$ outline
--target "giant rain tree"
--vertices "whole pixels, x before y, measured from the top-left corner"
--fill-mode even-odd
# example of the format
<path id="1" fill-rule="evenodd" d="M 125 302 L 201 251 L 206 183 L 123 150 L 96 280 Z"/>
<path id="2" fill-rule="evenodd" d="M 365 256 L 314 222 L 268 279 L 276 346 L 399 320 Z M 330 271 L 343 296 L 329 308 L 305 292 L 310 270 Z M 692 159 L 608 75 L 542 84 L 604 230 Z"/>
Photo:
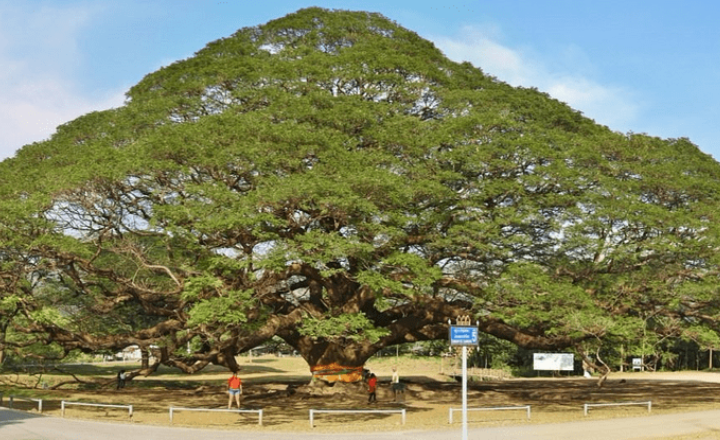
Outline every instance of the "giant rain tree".
<path id="1" fill-rule="evenodd" d="M 535 89 L 512 88 L 468 63 L 453 63 L 429 42 L 377 14 L 309 8 L 211 43 L 194 56 L 151 73 L 129 91 L 122 108 L 88 114 L 60 127 L 51 140 L 27 146 L 1 165 L 0 174 L 23 177 L 2 180 L 4 204 L 29 212 L 33 222 L 13 226 L 25 241 L 25 256 L 43 262 L 61 319 L 36 319 L 50 305 L 38 291 L 18 295 L 14 334 L 60 345 L 66 351 L 116 350 L 132 344 L 154 352 L 157 362 L 194 372 L 213 362 L 236 369 L 235 356 L 277 335 L 297 350 L 318 375 L 348 373 L 340 377 L 351 381 L 367 359 L 383 347 L 406 342 L 446 338 L 448 320 L 470 313 L 482 331 L 528 348 L 586 350 L 603 341 L 632 339 L 651 320 L 652 331 L 685 337 L 716 328 L 718 164 L 686 140 L 663 140 L 643 135 L 615 133 Z M 17 242 L 5 241 L 5 249 L 17 249 Z"/>

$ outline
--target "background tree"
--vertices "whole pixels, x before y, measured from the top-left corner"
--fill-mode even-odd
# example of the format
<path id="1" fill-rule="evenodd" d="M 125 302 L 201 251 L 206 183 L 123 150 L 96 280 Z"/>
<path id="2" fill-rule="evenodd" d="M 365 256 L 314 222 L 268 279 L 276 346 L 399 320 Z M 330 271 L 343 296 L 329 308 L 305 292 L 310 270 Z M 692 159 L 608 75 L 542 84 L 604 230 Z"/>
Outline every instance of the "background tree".
<path id="1" fill-rule="evenodd" d="M 5 203 L 23 211 L 43 227 L 19 225 L 29 251 L 48 264 L 45 280 L 63 297 L 59 320 L 37 319 L 48 300 L 38 297 L 22 311 L 23 323 L 14 329 L 74 351 L 112 350 L 135 344 L 154 351 L 156 361 L 145 373 L 163 363 L 192 373 L 212 362 L 237 369 L 234 356 L 278 335 L 302 355 L 315 372 L 357 372 L 372 353 L 398 343 L 447 338 L 447 320 L 470 312 L 483 332 L 527 348 L 556 349 L 613 343 L 641 329 L 680 336 L 700 328 L 713 333 L 717 327 L 717 224 L 718 164 L 687 140 L 663 140 L 643 135 L 614 133 L 537 90 L 510 87 L 469 64 L 451 62 L 429 42 L 377 14 L 309 8 L 211 43 L 193 57 L 151 73 L 129 91 L 125 107 L 88 114 L 59 128 L 49 141 L 31 145 L 0 165 L 0 172 L 22 178 L 2 181 Z M 652 315 L 653 327 L 640 327 Z"/>

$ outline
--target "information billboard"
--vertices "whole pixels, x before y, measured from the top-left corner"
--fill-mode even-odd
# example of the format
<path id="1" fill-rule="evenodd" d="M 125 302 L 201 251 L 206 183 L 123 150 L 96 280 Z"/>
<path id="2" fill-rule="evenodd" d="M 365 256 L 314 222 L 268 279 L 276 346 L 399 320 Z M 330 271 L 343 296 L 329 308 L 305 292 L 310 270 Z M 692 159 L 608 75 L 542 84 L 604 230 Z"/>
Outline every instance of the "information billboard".
<path id="1" fill-rule="evenodd" d="M 450 333 L 449 337 L 451 346 L 477 346 L 479 342 L 479 332 L 477 327 L 469 326 L 450 326 Z"/>
<path id="2" fill-rule="evenodd" d="M 574 355 L 571 353 L 534 353 L 533 366 L 534 370 L 553 371 L 574 371 Z"/>

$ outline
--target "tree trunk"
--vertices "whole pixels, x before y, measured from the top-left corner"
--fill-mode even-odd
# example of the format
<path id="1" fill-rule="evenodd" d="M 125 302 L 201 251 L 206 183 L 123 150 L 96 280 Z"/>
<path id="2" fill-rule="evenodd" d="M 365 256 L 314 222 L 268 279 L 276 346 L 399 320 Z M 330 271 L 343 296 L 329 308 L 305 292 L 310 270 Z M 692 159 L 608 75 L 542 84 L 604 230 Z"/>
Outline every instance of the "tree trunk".
<path id="1" fill-rule="evenodd" d="M 149 369 L 149 350 L 141 347 L 141 370 L 145 370 Z"/>
<path id="2" fill-rule="evenodd" d="M 4 363 L 6 356 L 5 352 L 6 350 L 6 335 L 7 331 L 8 323 L 4 323 L 0 325 L 0 368 Z"/>
<path id="3" fill-rule="evenodd" d="M 238 372 L 240 368 L 236 361 L 235 354 L 230 350 L 225 350 L 217 355 L 217 359 L 216 363 L 223 366 L 227 367 L 230 371 L 234 372 Z"/>
<path id="4" fill-rule="evenodd" d="M 326 340 L 313 340 L 308 337 L 294 335 L 290 338 L 287 334 L 284 338 L 307 362 L 314 379 L 330 383 L 342 382 L 347 384 L 362 381 L 365 362 L 376 351 L 370 341 Z"/>

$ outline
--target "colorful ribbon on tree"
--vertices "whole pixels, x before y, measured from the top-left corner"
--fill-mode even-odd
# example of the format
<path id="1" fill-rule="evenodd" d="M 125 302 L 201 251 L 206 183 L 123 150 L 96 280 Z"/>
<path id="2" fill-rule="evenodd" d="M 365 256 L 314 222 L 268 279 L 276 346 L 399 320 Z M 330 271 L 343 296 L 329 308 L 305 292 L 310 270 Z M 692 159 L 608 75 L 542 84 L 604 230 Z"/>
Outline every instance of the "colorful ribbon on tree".
<path id="1" fill-rule="evenodd" d="M 362 380 L 363 367 L 350 367 L 342 366 L 335 363 L 325 365 L 318 365 L 311 367 L 311 370 L 313 377 L 317 377 L 328 382 L 357 382 Z"/>

